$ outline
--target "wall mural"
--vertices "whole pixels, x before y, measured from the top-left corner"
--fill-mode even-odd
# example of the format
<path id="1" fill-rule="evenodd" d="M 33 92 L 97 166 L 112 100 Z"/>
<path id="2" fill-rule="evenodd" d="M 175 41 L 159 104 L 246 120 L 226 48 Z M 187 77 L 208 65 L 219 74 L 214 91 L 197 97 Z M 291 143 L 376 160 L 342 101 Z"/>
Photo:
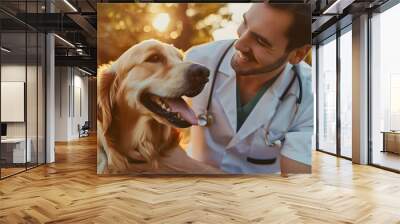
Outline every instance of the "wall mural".
<path id="1" fill-rule="evenodd" d="M 308 4 L 228 3 L 168 3 L 164 4 L 148 3 L 98 3 L 98 120 L 97 174 L 264 174 L 311 173 L 311 147 L 314 117 L 310 62 L 311 34 L 311 10 Z"/>

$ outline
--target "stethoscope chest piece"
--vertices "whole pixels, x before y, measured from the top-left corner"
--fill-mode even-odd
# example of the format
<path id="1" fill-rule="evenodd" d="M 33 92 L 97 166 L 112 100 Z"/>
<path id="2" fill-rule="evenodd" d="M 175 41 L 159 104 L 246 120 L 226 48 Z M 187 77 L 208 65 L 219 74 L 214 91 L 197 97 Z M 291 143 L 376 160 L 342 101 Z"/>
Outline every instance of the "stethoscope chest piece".
<path id="1" fill-rule="evenodd" d="M 213 121 L 213 117 L 210 113 L 206 112 L 201 114 L 198 117 L 198 125 L 202 127 L 210 126 L 211 125 Z"/>
<path id="2" fill-rule="evenodd" d="M 267 131 L 266 130 L 264 138 L 265 144 L 269 147 L 281 146 L 283 142 L 281 141 L 284 141 L 284 138 L 277 139 L 273 140 L 271 140 L 270 133 L 271 132 Z"/>

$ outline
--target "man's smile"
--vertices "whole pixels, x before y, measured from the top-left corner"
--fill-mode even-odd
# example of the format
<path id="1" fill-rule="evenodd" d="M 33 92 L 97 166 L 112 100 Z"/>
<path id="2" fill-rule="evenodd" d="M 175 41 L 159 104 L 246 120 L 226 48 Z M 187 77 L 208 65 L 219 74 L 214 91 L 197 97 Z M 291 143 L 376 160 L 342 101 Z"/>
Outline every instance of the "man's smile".
<path id="1" fill-rule="evenodd" d="M 250 61 L 250 58 L 248 57 L 240 51 L 238 51 L 238 55 L 240 59 L 247 62 L 248 61 Z"/>

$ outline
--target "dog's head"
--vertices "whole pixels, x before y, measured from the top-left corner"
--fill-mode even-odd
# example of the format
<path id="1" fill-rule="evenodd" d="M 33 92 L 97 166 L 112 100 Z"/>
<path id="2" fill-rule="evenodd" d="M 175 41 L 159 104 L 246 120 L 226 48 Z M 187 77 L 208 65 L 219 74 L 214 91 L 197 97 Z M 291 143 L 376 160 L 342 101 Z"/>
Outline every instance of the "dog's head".
<path id="1" fill-rule="evenodd" d="M 160 122 L 180 128 L 185 128 L 197 124 L 197 119 L 194 113 L 182 98 L 183 96 L 192 97 L 200 93 L 207 82 L 209 77 L 209 70 L 203 66 L 189 62 L 182 62 L 182 53 L 177 49 L 170 45 L 154 40 L 148 40 L 140 43 L 127 50 L 103 75 L 111 76 L 110 79 L 114 79 L 114 83 L 110 91 L 113 96 L 119 95 L 132 109 L 139 110 L 145 116 L 150 116 Z"/>
<path id="2" fill-rule="evenodd" d="M 102 124 L 103 131 L 106 132 L 110 126 L 115 112 L 115 108 L 120 108 L 124 113 L 118 118 L 120 121 L 132 122 L 129 118 L 133 116 L 142 118 L 140 122 L 154 120 L 166 125 L 181 128 L 185 128 L 197 124 L 197 118 L 192 110 L 182 98 L 183 96 L 192 97 L 200 93 L 208 81 L 209 75 L 209 70 L 203 66 L 189 62 L 183 62 L 181 52 L 173 46 L 154 40 L 146 40 L 130 48 L 124 53 L 110 66 L 103 70 L 99 68 L 98 77 L 98 93 L 99 119 Z M 147 130 L 150 131 L 157 132 L 157 130 Z M 146 128 L 151 128 L 148 124 Z M 137 127 L 136 132 L 140 131 Z"/>

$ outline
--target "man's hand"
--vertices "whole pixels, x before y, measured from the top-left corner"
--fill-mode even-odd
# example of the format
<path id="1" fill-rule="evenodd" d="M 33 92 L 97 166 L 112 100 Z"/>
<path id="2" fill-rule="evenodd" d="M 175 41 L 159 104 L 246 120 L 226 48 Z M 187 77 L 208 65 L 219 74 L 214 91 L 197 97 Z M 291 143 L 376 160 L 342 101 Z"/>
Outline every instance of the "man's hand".
<path id="1" fill-rule="evenodd" d="M 304 164 L 288 158 L 282 155 L 280 160 L 281 174 L 282 177 L 288 177 L 288 174 L 291 173 L 311 173 L 311 166 L 306 164 Z"/>

